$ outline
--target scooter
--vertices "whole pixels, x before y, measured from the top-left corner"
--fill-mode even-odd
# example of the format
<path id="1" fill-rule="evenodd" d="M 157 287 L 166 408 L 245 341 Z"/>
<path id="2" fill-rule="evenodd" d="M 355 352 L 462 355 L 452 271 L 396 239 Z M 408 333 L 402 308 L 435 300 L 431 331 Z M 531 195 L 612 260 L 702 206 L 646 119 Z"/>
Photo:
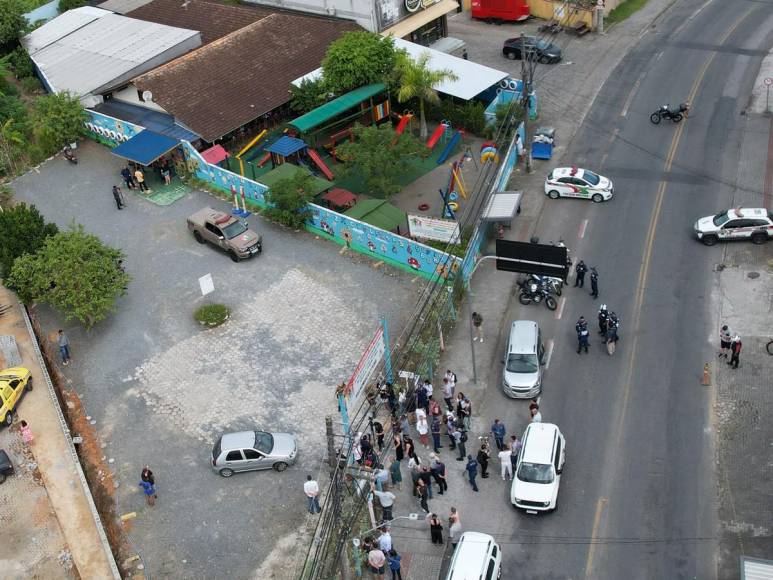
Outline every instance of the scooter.
<path id="1" fill-rule="evenodd" d="M 68 146 L 66 146 L 63 150 L 63 154 L 64 156 L 69 162 L 73 164 L 77 164 L 78 162 L 77 157 L 73 149 Z"/>

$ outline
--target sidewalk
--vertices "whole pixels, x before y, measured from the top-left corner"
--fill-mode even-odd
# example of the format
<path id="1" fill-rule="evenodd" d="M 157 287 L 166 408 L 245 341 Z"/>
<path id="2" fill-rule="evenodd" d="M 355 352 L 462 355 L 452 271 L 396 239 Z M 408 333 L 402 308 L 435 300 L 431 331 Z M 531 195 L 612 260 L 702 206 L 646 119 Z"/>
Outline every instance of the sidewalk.
<path id="1" fill-rule="evenodd" d="M 471 399 L 473 410 L 470 438 L 467 445 L 468 454 L 474 455 L 479 447 L 477 437 L 488 432 L 496 410 L 489 407 L 485 389 L 500 372 L 498 345 L 504 328 L 509 321 L 502 313 L 507 311 L 515 281 L 503 285 L 492 261 L 478 268 L 471 285 L 469 295 L 459 313 L 459 323 L 446 340 L 446 346 L 433 385 L 440 390 L 440 378 L 445 369 L 451 368 L 458 375 L 457 392 L 462 391 Z M 571 41 L 572 63 L 553 67 L 536 88 L 540 93 L 540 117 L 536 124 L 557 128 L 557 143 L 551 165 L 563 162 L 582 163 L 578 159 L 566 160 L 561 159 L 606 79 L 653 20 L 671 4 L 673 0 L 651 0 L 644 8 L 603 36 L 593 35 Z M 494 534 L 511 534 L 511 526 L 501 523 L 501 509 L 487 508 L 475 501 L 478 495 L 501 494 L 509 501 L 509 484 L 502 483 L 495 453 L 489 463 L 490 479 L 477 478 L 479 494 L 472 491 L 463 473 L 464 462 L 455 460 L 448 449 L 448 438 L 443 434 L 443 449 L 440 455 L 448 470 L 448 493 L 429 501 L 430 510 L 440 516 L 445 525 L 444 536 L 446 540 L 449 509 L 452 505 L 459 510 L 463 531 L 483 528 Z M 394 546 L 404 557 L 404 578 L 411 580 L 438 578 L 450 554 L 450 547 L 443 548 L 431 544 L 428 525 L 421 515 L 420 521 L 399 520 L 391 527 Z M 522 164 L 512 178 L 510 188 L 524 190 L 521 213 L 504 235 L 508 240 L 527 241 L 535 230 L 546 197 L 542 194 L 543 173 L 524 174 Z M 449 35 L 464 40 L 468 45 L 471 59 L 497 68 L 489 47 L 484 47 L 486 24 L 470 20 L 469 13 L 461 13 L 449 18 Z M 468 322 L 472 309 L 484 317 L 485 343 L 475 343 L 477 381 L 473 383 L 472 360 Z M 403 490 L 399 492 L 394 511 L 395 516 L 421 511 L 411 494 L 410 476 L 405 465 L 403 471 Z M 418 454 L 425 463 L 430 453 L 420 445 L 415 433 Z M 494 254 L 494 243 L 491 239 L 481 254 Z M 495 57 L 501 62 L 501 46 Z M 528 422 L 524 415 L 523 426 Z"/>
<path id="2" fill-rule="evenodd" d="M 0 434 L 0 445 L 8 451 L 17 470 L 16 474 L 0 487 L 0 500 L 4 537 L 12 538 L 14 542 L 0 541 L 0 559 L 3 577 L 36 578 L 71 578 L 100 579 L 119 578 L 118 571 L 96 514 L 92 499 L 53 391 L 39 353 L 16 296 L 0 285 L 0 304 L 15 306 L 0 317 L 0 334 L 14 336 L 22 359 L 22 366 L 31 369 L 35 389 L 24 396 L 18 407 L 18 419 L 27 419 L 35 438 L 30 449 L 24 450 L 16 425 Z"/>

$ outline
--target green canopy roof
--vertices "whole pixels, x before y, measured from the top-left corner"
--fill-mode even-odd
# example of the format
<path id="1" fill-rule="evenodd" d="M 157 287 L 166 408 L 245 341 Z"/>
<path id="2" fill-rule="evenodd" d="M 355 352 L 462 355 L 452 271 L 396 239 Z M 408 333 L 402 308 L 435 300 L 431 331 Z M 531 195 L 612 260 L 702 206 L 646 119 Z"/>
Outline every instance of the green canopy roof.
<path id="1" fill-rule="evenodd" d="M 346 216 L 359 220 L 379 228 L 389 231 L 395 230 L 396 228 L 405 224 L 407 218 L 405 213 L 397 207 L 383 200 L 373 199 L 361 200 L 354 206 L 345 212 Z"/>
<path id="2" fill-rule="evenodd" d="M 351 109 L 368 99 L 384 91 L 386 87 L 382 82 L 361 87 L 337 98 L 297 118 L 288 124 L 295 128 L 301 133 L 305 133 L 329 120 L 334 118 Z"/>
<path id="3" fill-rule="evenodd" d="M 270 189 L 279 181 L 283 179 L 288 179 L 294 177 L 297 171 L 302 171 L 309 174 L 308 170 L 288 162 L 285 162 L 274 169 L 261 176 L 257 177 L 258 181 Z M 326 180 L 321 179 L 311 175 L 313 182 L 311 193 L 315 196 L 332 188 L 334 184 Z"/>

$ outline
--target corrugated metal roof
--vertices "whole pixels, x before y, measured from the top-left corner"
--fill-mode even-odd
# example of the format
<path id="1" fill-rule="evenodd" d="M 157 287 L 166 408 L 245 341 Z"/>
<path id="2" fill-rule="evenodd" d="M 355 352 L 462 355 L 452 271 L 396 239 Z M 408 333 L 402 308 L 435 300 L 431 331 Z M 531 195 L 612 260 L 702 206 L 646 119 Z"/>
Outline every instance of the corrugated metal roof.
<path id="1" fill-rule="evenodd" d="M 111 13 L 110 12 L 89 6 L 78 8 L 70 10 L 41 26 L 21 39 L 21 43 L 30 55 L 53 43 L 96 20 Z"/>
<path id="2" fill-rule="evenodd" d="M 773 561 L 741 556 L 741 580 L 773 580 Z"/>
<path id="3" fill-rule="evenodd" d="M 137 9 L 153 1 L 154 0 L 108 0 L 98 5 L 99 8 L 119 14 L 125 15 L 132 11 Z"/>
<path id="4" fill-rule="evenodd" d="M 45 47 L 30 55 L 51 88 L 57 92 L 67 90 L 78 96 L 86 95 L 95 90 L 128 73 L 142 73 L 138 69 L 143 64 L 184 42 L 200 35 L 197 31 L 182 29 L 138 20 L 103 11 L 104 15 L 74 30 Z M 74 11 L 69 11 L 44 26 L 57 25 L 58 20 Z M 170 59 L 178 55 L 169 53 Z"/>

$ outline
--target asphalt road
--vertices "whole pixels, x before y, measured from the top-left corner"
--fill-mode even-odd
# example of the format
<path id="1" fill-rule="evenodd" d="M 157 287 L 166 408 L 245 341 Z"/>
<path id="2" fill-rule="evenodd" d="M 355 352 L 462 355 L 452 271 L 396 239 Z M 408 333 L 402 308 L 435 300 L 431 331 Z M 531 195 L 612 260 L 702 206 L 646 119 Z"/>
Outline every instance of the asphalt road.
<path id="1" fill-rule="evenodd" d="M 598 170 L 615 181 L 616 197 L 604 205 L 572 200 L 549 201 L 536 230 L 543 240 L 563 238 L 577 257 L 599 268 L 601 297 L 594 302 L 585 290 L 567 289 L 565 304 L 554 314 L 542 307 L 513 305 L 506 316 L 539 320 L 546 338 L 554 340 L 542 401 L 543 420 L 557 423 L 567 437 L 567 459 L 556 513 L 536 518 L 503 512 L 503 521 L 514 521 L 510 534 L 499 535 L 508 572 L 527 578 L 717 578 L 717 528 L 712 390 L 699 387 L 703 362 L 711 359 L 715 333 L 709 305 L 709 274 L 719 255 L 690 238 L 694 219 L 728 207 L 737 169 L 739 142 L 738 123 L 762 58 L 773 43 L 773 5 L 757 1 L 678 1 L 655 22 L 608 79 L 563 160 Z M 609 357 L 594 332 L 590 355 L 577 355 L 574 323 L 581 314 L 594 324 L 599 303 L 605 303 L 622 317 L 621 338 L 615 357 Z M 675 104 L 690 99 L 694 110 L 687 123 L 652 125 L 648 117 L 661 103 Z M 524 424 L 525 402 L 503 405 L 507 425 Z M 497 373 L 488 393 L 501 391 Z"/>

